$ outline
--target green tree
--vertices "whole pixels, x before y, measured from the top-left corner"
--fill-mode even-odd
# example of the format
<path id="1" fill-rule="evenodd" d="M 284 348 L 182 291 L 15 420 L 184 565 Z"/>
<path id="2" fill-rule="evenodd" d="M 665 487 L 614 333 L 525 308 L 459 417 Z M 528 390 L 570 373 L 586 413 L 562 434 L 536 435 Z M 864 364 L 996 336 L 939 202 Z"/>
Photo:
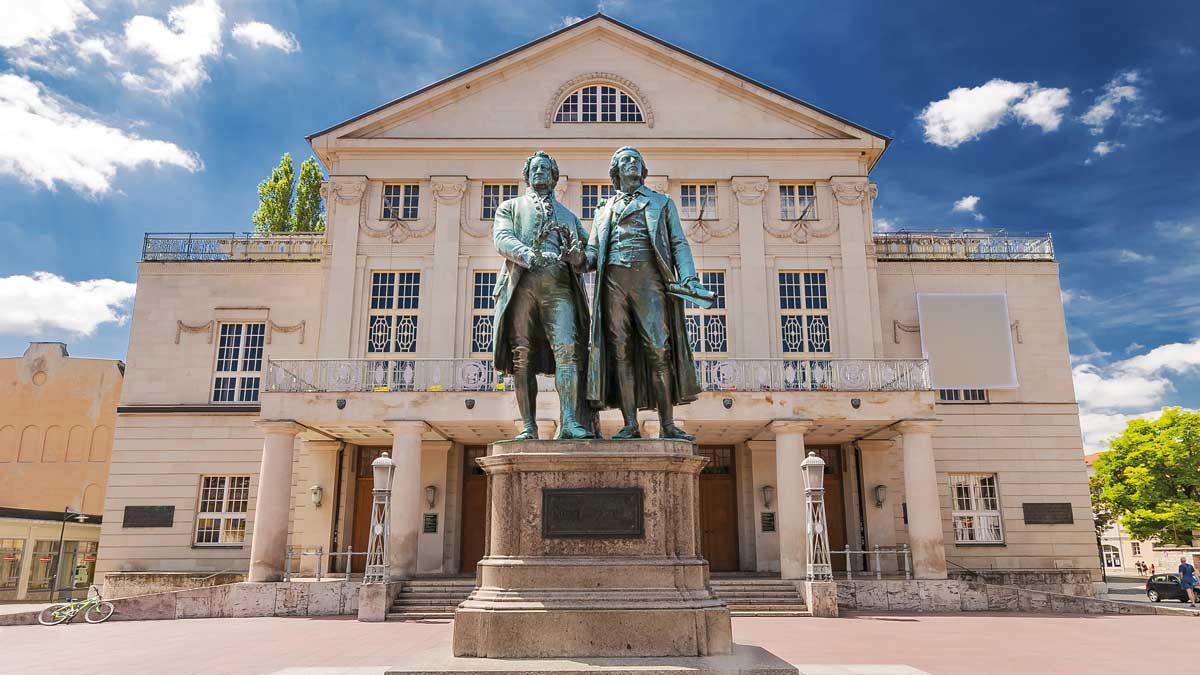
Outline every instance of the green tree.
<path id="1" fill-rule="evenodd" d="M 302 164 L 298 182 L 295 177 L 294 166 L 290 153 L 284 153 L 277 167 L 273 169 L 270 177 L 259 184 L 258 189 L 260 204 L 252 218 L 257 233 L 292 232 L 321 232 L 325 229 L 324 208 L 320 194 L 320 187 L 323 176 L 315 159 L 310 157 Z"/>
<path id="2" fill-rule="evenodd" d="M 1153 421 L 1139 419 L 1131 420 L 1121 435 L 1110 441 L 1110 450 L 1100 455 L 1095 462 L 1095 482 L 1098 489 L 1097 507 L 1106 510 L 1119 520 L 1134 540 L 1154 539 L 1167 545 L 1191 545 L 1194 531 L 1200 530 L 1200 413 L 1183 411 L 1179 408 L 1164 408 L 1161 417 Z"/>

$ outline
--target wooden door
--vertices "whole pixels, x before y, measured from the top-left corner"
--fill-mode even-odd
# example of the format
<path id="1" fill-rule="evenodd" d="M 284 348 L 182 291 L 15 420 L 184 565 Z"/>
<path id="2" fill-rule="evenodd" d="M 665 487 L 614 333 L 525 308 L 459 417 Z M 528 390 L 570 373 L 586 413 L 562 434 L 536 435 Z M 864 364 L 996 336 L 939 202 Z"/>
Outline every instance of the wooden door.
<path id="1" fill-rule="evenodd" d="M 847 542 L 843 474 L 843 467 L 841 447 L 826 447 L 812 448 L 826 463 L 824 478 L 826 518 L 830 551 L 843 550 Z M 831 555 L 831 563 L 835 571 L 845 571 L 845 555 Z"/>
<path id="2" fill-rule="evenodd" d="M 474 573 L 478 562 L 485 554 L 485 527 L 487 516 L 487 479 L 484 473 L 475 462 L 477 458 L 486 456 L 487 448 L 482 446 L 469 446 L 464 449 L 460 560 L 460 570 L 464 573 Z"/>
<path id="3" fill-rule="evenodd" d="M 384 446 L 374 448 L 359 448 L 356 463 L 354 487 L 353 516 L 351 531 L 351 543 L 354 552 L 366 552 L 369 543 L 371 512 L 373 497 L 373 475 L 371 464 L 382 452 L 390 450 Z M 365 571 L 366 555 L 352 555 L 351 572 L 361 573 Z"/>
<path id="4" fill-rule="evenodd" d="M 710 461 L 702 471 L 699 482 L 700 488 L 701 553 L 709 563 L 711 571 L 718 572 L 738 571 L 737 522 L 737 490 L 732 447 L 703 446 L 698 449 L 697 454 L 708 457 Z"/>

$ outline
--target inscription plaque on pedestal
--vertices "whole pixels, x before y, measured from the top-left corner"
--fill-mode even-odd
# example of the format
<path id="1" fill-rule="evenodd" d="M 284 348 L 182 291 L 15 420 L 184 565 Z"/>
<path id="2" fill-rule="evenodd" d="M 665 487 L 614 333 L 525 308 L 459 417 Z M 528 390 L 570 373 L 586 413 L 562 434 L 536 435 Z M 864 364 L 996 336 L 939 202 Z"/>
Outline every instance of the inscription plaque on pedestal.
<path id="1" fill-rule="evenodd" d="M 584 488 L 556 489 L 547 488 L 542 490 L 542 533 L 544 538 L 644 538 L 643 492 L 641 488 Z"/>

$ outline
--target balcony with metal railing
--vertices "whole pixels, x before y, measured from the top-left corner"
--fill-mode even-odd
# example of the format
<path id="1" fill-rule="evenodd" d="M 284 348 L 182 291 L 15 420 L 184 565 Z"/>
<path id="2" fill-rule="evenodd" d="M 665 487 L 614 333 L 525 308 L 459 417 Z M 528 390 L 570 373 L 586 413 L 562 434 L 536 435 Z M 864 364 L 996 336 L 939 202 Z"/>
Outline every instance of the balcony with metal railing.
<path id="1" fill-rule="evenodd" d="M 307 261 L 320 260 L 328 250 L 324 232 L 304 233 L 300 232 L 270 233 L 207 232 L 203 233 L 145 233 L 142 254 L 142 262 L 253 261 Z"/>
<path id="2" fill-rule="evenodd" d="M 992 231 L 906 231 L 879 233 L 874 235 L 876 259 L 888 261 L 1055 261 L 1052 237 L 1047 233 L 1015 233 L 999 230 Z"/>
<path id="3" fill-rule="evenodd" d="M 279 393 L 410 392 L 484 392 L 512 389 L 512 378 L 499 376 L 489 359 L 433 359 L 427 358 L 375 359 L 269 359 L 265 391 Z M 928 361 L 919 359 L 701 359 L 695 363 L 702 387 L 707 391 L 801 392 L 807 391 L 931 391 Z M 550 378 L 539 378 L 541 390 L 553 390 L 553 383 Z"/>

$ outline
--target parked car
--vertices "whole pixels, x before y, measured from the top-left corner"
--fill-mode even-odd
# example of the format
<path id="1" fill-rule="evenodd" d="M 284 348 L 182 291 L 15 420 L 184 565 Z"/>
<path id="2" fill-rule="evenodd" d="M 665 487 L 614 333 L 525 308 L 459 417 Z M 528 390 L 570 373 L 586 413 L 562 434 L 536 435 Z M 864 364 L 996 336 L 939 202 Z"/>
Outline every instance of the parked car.
<path id="1" fill-rule="evenodd" d="M 1178 574 L 1157 574 L 1148 578 L 1146 584 L 1146 593 L 1150 601 L 1155 602 L 1173 599 L 1183 602 L 1188 602 L 1187 592 L 1180 587 L 1180 578 Z"/>

